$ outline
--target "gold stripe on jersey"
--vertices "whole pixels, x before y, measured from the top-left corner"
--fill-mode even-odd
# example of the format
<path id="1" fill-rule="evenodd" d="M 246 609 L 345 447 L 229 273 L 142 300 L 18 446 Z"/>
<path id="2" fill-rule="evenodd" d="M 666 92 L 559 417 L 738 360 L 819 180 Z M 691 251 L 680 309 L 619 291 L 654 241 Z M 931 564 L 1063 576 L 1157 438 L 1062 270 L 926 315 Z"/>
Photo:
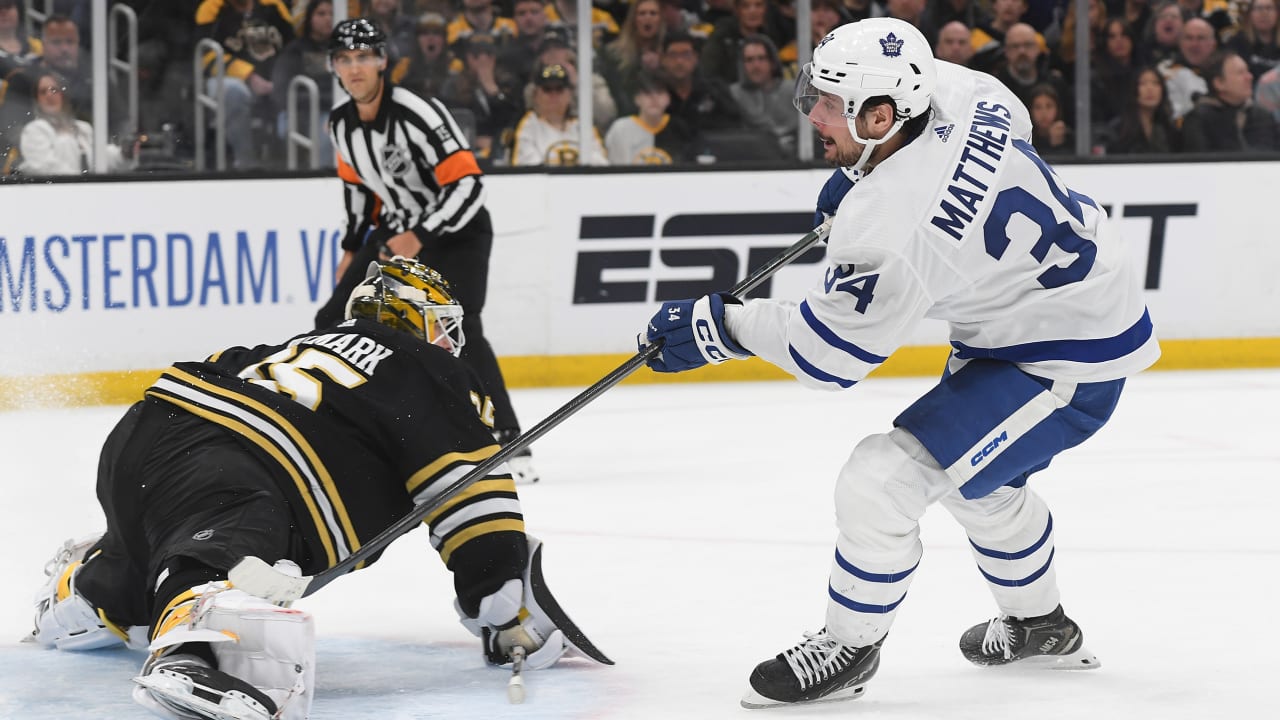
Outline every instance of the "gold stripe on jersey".
<path id="1" fill-rule="evenodd" d="M 307 483 L 298 470 L 284 455 L 276 445 L 247 425 L 218 414 L 198 405 L 176 397 L 149 390 L 147 394 L 175 405 L 194 415 L 198 416 L 223 427 L 252 442 L 273 458 L 291 476 L 306 507 L 325 551 L 328 567 L 337 564 L 338 559 L 330 533 L 307 487 Z"/>
<path id="2" fill-rule="evenodd" d="M 201 416 L 222 425 L 229 415 L 255 426 L 250 432 L 237 431 L 263 448 L 279 445 L 281 450 L 290 450 L 282 443 L 291 442 L 294 458 L 287 459 L 277 452 L 270 453 L 293 478 L 303 499 L 309 503 L 312 498 L 331 509 L 337 520 L 321 509 L 322 521 L 313 513 L 312 518 L 322 539 L 327 535 L 333 536 L 335 548 L 330 548 L 326 542 L 326 551 L 338 559 L 329 561 L 331 565 L 360 547 L 360 542 L 341 497 L 326 467 L 304 436 L 286 419 L 267 406 L 243 394 L 217 386 L 176 368 L 172 368 L 148 391 L 154 393 L 167 378 L 181 388 L 186 388 L 197 396 L 186 398 L 215 413 L 217 417 Z M 231 403 L 231 410 L 221 410 L 208 404 L 208 400 Z M 273 438 L 258 425 L 263 425 L 283 437 Z M 200 397 L 201 390 L 211 396 Z"/>
<path id="3" fill-rule="evenodd" d="M 516 491 L 514 480 L 509 477 L 500 477 L 498 478 L 488 478 L 475 482 L 452 497 L 425 518 L 423 522 L 433 523 L 442 515 L 448 512 L 461 503 L 482 495 L 497 493 L 509 493 L 514 495 Z"/>
<path id="4" fill-rule="evenodd" d="M 411 496 L 416 495 L 426 482 L 436 482 L 437 487 L 441 487 L 471 471 L 476 464 L 494 455 L 500 448 L 496 443 L 468 452 L 451 452 L 441 456 L 414 473 L 406 483 L 406 489 Z"/>
<path id="5" fill-rule="evenodd" d="M 443 561 L 447 565 L 450 560 L 452 553 L 468 541 L 480 536 L 493 533 L 509 531 L 525 533 L 525 525 L 522 519 L 512 518 L 499 518 L 469 526 L 445 538 L 437 544 L 433 542 Z"/>

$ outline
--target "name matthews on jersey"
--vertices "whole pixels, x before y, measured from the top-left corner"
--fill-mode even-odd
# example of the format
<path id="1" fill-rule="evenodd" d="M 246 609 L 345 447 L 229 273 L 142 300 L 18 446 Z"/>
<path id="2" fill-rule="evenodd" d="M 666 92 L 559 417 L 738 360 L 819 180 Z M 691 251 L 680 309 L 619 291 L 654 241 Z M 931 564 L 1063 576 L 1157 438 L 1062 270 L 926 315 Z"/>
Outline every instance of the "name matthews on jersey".
<path id="1" fill-rule="evenodd" d="M 950 182 L 944 190 L 930 223 L 955 240 L 960 241 L 965 234 L 967 224 L 976 217 L 996 176 L 999 163 L 1008 147 L 1011 113 L 1005 106 L 980 100 L 976 104 L 968 133 Z"/>

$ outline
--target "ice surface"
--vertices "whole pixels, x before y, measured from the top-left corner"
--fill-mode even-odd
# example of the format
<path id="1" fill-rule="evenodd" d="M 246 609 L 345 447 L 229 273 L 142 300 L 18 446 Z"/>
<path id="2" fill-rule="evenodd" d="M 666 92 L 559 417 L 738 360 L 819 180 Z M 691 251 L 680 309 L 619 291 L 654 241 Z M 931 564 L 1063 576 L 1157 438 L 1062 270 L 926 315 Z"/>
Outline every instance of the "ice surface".
<path id="1" fill-rule="evenodd" d="M 818 393 L 788 382 L 622 386 L 610 391 L 538 442 L 534 457 L 544 482 L 521 490 L 529 531 L 544 538 L 547 580 L 568 612 L 617 665 L 609 668 L 578 661 L 527 675 L 528 700 L 521 706 L 506 703 L 506 672 L 483 666 L 477 642 L 455 621 L 449 578 L 419 530 L 399 540 L 374 567 L 337 581 L 301 604 L 317 616 L 320 653 L 315 718 L 746 718 L 738 702 L 751 668 L 822 625 L 834 531 L 830 489 L 837 470 L 860 437 L 885 430 L 898 411 L 931 385 L 926 379 L 872 379 L 845 393 Z M 944 511 L 934 508 L 923 520 L 924 559 L 884 650 L 883 665 L 863 700 L 756 714 L 892 719 L 1225 718 L 1275 717 L 1270 684 L 1280 673 L 1277 603 L 1280 599 L 1280 371 L 1146 373 L 1131 380 L 1113 421 L 1092 440 L 1060 457 L 1032 482 L 1054 510 L 1058 569 L 1066 610 L 1082 625 L 1103 666 L 1098 672 L 1023 672 L 972 668 L 954 645 L 962 630 L 993 615 L 994 607 L 958 528 Z M 42 565 L 62 540 L 102 526 L 93 488 L 99 446 L 123 407 L 0 412 L 0 719 L 149 718 L 128 696 L 141 655 L 125 651 L 77 654 L 55 652 L 16 642 L 31 629 L 31 596 L 42 580 Z M 520 417 L 528 427 L 569 400 L 576 389 L 514 391 Z"/>

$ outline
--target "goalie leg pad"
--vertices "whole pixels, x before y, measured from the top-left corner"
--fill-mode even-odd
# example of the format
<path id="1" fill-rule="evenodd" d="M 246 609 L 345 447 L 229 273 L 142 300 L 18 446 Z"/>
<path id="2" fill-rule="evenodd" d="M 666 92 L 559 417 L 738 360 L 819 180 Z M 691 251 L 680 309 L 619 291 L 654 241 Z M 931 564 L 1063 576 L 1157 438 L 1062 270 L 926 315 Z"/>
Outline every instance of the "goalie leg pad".
<path id="1" fill-rule="evenodd" d="M 144 647 L 145 643 L 131 642 L 137 638 L 131 628 L 119 626 L 108 619 L 76 590 L 76 576 L 83 565 L 86 554 L 103 535 L 99 533 L 85 538 L 66 541 L 46 565 L 47 580 L 35 597 L 35 627 L 29 639 L 48 647 L 76 651 L 107 648 L 129 643 L 129 647 Z"/>
<path id="2" fill-rule="evenodd" d="M 268 697 L 278 709 L 270 716 L 282 720 L 304 720 L 308 717 L 314 694 L 315 674 L 315 638 L 313 617 L 304 611 L 281 607 L 228 586 L 226 582 L 219 581 L 196 587 L 174 599 L 158 621 L 156 636 L 150 647 L 154 658 L 147 665 L 156 666 L 169 652 L 181 652 L 179 645 L 191 642 L 209 642 L 217 663 L 217 671 L 247 683 Z M 149 676 L 152 667 L 144 667 L 144 678 Z"/>

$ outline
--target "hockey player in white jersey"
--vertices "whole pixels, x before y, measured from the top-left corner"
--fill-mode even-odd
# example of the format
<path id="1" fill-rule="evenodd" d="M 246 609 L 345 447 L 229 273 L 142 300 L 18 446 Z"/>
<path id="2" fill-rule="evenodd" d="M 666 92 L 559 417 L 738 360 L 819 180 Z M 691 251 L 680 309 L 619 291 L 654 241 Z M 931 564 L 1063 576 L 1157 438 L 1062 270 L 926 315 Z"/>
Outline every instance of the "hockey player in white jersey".
<path id="1" fill-rule="evenodd" d="M 743 705 L 752 708 L 859 697 L 879 665 L 880 649 L 921 559 L 918 520 L 934 501 L 946 507 L 967 532 L 980 571 L 994 596 L 1000 615 L 962 633 L 960 651 L 977 666 L 1020 664 L 1079 669 L 1098 667 L 1078 625 L 1064 614 L 1055 577 L 1053 520 L 1046 503 L 1025 484 L 1029 475 L 1047 466 L 1055 455 L 1093 435 L 1112 414 L 1126 377 L 1150 366 L 1160 355 L 1135 270 L 1122 240 L 1095 201 L 1066 187 L 1031 148 L 1028 112 L 1010 91 L 988 75 L 934 59 L 923 36 L 906 22 L 882 17 L 842 26 L 823 38 L 797 82 L 796 101 L 823 140 L 826 159 L 844 170 L 844 189 L 830 234 L 825 274 L 799 302 L 770 299 L 741 302 L 722 294 L 663 304 L 639 340 L 665 343 L 649 367 L 670 373 L 757 354 L 814 388 L 847 389 L 866 376 L 906 340 L 922 317 L 949 322 L 952 350 L 941 382 L 894 419 L 892 429 L 860 441 L 837 477 L 835 496 L 838 533 L 830 577 L 825 628 L 755 668 Z"/>

